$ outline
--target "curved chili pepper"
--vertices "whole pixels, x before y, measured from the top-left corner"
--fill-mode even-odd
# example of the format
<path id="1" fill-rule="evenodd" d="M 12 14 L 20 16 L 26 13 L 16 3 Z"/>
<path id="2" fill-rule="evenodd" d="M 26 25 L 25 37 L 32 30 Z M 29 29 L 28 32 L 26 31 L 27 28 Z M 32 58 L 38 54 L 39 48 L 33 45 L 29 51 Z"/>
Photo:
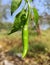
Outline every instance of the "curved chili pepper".
<path id="1" fill-rule="evenodd" d="M 23 51 L 22 58 L 24 58 L 27 53 L 28 49 L 28 22 L 27 20 L 26 24 L 25 24 L 23 29 L 22 30 L 22 36 L 23 38 L 22 37 L 23 45 Z"/>
<path id="2" fill-rule="evenodd" d="M 22 35 L 23 47 L 23 52 L 22 57 L 23 59 L 26 55 L 28 50 L 28 26 L 29 14 L 29 4 L 28 6 L 28 12 L 26 22 L 22 30 Z"/>

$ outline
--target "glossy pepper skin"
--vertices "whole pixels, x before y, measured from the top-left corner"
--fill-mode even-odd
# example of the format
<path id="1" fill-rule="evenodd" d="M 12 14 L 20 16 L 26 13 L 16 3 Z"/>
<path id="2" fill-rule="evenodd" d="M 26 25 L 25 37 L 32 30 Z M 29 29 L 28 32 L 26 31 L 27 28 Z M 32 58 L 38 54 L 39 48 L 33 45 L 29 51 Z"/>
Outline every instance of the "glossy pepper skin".
<path id="1" fill-rule="evenodd" d="M 26 19 L 25 24 L 22 30 L 22 36 L 23 46 L 23 50 L 22 57 L 23 59 L 26 55 L 27 54 L 29 45 L 28 44 L 28 27 L 29 15 L 29 3 L 28 5 L 28 12 L 26 14 Z"/>
<path id="2" fill-rule="evenodd" d="M 28 50 L 28 22 L 27 20 L 22 30 L 22 36 L 23 46 L 23 50 L 22 57 L 23 59 L 26 55 Z"/>

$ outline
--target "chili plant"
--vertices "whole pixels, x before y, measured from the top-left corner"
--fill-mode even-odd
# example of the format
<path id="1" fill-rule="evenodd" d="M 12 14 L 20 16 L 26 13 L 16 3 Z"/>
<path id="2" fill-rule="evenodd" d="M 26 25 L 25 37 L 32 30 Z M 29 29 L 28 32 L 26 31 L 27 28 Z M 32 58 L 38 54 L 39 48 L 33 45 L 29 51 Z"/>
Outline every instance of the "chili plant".
<path id="1" fill-rule="evenodd" d="M 30 6 L 29 0 L 25 0 L 25 4 L 27 4 L 28 5 L 26 9 L 23 8 L 22 11 L 16 16 L 18 21 L 19 20 L 19 25 L 17 26 L 17 22 L 16 21 L 14 22 L 11 32 L 9 34 L 11 34 L 19 30 L 19 29 L 22 29 L 22 44 L 23 44 L 23 53 L 22 53 L 22 58 L 24 58 L 26 55 L 28 50 L 28 22 L 29 22 L 29 14 L 30 14 L 30 9 L 31 7 Z M 30 2 L 32 2 L 32 0 L 30 0 Z M 36 12 L 33 12 L 36 13 Z M 36 19 L 36 16 L 35 19 Z M 20 19 L 20 20 L 19 19 Z"/>

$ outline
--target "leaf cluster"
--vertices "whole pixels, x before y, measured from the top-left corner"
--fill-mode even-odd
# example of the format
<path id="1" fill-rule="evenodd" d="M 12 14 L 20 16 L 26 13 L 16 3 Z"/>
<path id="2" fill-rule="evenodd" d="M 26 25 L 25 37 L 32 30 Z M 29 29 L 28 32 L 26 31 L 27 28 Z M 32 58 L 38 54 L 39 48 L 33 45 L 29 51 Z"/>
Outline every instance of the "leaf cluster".
<path id="1" fill-rule="evenodd" d="M 26 11 L 24 10 L 20 12 L 16 17 L 11 30 L 10 34 L 22 29 L 23 28 L 25 24 L 27 19 L 26 15 Z"/>

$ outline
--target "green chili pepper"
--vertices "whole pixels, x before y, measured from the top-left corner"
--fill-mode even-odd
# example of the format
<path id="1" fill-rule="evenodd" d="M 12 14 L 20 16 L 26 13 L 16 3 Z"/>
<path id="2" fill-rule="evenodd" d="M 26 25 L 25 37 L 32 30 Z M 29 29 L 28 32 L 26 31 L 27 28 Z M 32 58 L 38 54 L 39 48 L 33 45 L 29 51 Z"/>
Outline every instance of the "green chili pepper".
<path id="1" fill-rule="evenodd" d="M 27 17 L 25 25 L 23 27 L 22 32 L 22 36 L 23 48 L 23 52 L 22 57 L 23 59 L 26 55 L 28 50 L 28 26 L 29 14 L 29 4 L 28 6 L 28 15 L 26 12 L 27 16 Z"/>
<path id="2" fill-rule="evenodd" d="M 22 30 L 22 35 L 23 39 L 22 37 L 24 48 L 23 46 L 23 51 L 22 58 L 25 57 L 26 53 L 27 55 L 28 47 L 28 22 L 25 23 L 27 24 L 25 24 L 23 29 Z"/>

